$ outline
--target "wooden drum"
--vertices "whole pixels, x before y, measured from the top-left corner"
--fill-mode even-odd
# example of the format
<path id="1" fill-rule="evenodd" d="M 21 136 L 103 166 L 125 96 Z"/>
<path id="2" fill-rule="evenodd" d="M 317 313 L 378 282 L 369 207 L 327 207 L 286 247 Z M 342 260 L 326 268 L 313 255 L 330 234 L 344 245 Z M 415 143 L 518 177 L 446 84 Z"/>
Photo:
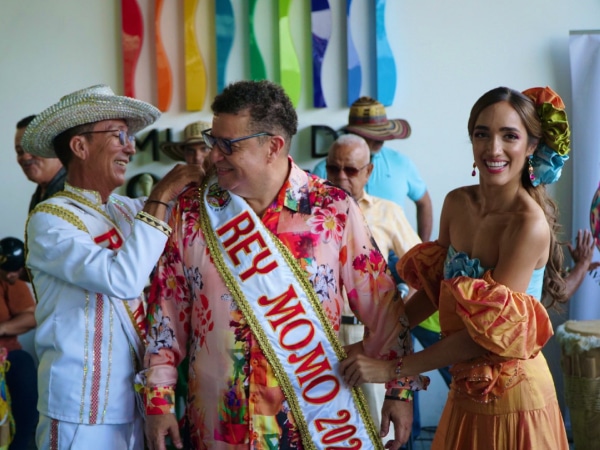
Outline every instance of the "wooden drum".
<path id="1" fill-rule="evenodd" d="M 561 361 L 564 377 L 564 384 L 566 403 L 569 408 L 574 442 L 577 450 L 598 450 L 600 443 L 600 392 L 600 319 L 591 321 L 568 321 L 558 327 L 556 331 L 556 337 L 561 347 Z"/>

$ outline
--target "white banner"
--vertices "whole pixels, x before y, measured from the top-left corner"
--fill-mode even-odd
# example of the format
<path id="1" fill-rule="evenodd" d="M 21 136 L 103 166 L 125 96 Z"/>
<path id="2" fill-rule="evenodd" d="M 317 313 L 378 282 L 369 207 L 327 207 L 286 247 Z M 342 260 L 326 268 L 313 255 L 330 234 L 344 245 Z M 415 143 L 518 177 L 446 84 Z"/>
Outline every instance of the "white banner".
<path id="1" fill-rule="evenodd" d="M 600 177 L 600 31 L 571 31 L 570 36 L 570 52 L 572 95 L 572 112 L 569 120 L 572 132 L 571 139 L 572 149 L 571 160 L 573 164 L 573 231 L 574 235 L 578 229 L 586 229 L 591 227 L 596 237 L 600 237 L 600 220 L 594 225 L 595 219 L 600 219 L 600 214 L 591 210 L 592 203 L 599 187 Z M 596 271 L 586 277 L 570 303 L 570 319 L 575 320 L 589 320 L 600 319 L 600 272 Z M 598 260 L 598 252 L 595 252 L 595 260 Z"/>

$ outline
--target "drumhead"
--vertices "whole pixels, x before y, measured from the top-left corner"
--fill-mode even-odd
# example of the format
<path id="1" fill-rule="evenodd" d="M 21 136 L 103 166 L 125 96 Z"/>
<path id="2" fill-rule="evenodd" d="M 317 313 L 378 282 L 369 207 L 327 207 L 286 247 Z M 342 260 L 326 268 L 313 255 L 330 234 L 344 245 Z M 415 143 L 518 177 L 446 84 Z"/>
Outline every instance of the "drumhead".
<path id="1" fill-rule="evenodd" d="M 600 320 L 580 321 L 570 320 L 565 323 L 565 330 L 571 333 L 575 333 L 584 336 L 600 336 Z"/>

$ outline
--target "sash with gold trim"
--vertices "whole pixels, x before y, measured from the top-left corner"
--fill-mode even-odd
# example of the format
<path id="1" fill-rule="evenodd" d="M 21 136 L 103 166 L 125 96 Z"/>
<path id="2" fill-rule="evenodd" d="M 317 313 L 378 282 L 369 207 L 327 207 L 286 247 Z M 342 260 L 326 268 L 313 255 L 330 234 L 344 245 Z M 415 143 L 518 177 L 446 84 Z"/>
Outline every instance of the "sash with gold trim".
<path id="1" fill-rule="evenodd" d="M 54 203 L 42 203 L 36 206 L 35 211 L 41 211 L 58 216 L 68 221 L 82 231 L 89 233 L 96 244 L 118 251 L 126 239 L 121 231 L 108 214 L 88 199 L 69 190 L 63 190 L 52 197 L 60 202 L 60 206 Z M 143 311 L 133 310 L 130 306 L 129 302 L 106 295 L 102 295 L 109 299 L 135 354 L 138 364 L 141 364 L 145 349 L 143 334 L 145 330 L 142 324 L 144 317 Z M 135 217 L 135 213 L 123 205 L 118 209 L 132 228 Z"/>
<path id="2" fill-rule="evenodd" d="M 304 271 L 287 248 L 264 225 L 260 219 L 242 198 L 219 187 L 213 176 L 200 189 L 201 226 L 215 265 L 237 303 L 272 368 L 291 409 L 305 449 L 383 449 L 382 444 L 369 413 L 362 391 L 348 388 L 339 372 L 339 363 L 346 355 Z"/>

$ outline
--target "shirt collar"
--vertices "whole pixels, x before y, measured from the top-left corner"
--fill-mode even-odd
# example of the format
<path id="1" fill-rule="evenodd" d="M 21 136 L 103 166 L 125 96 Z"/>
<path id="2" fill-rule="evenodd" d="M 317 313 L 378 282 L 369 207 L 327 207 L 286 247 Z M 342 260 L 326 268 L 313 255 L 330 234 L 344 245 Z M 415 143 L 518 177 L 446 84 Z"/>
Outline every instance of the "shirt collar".
<path id="1" fill-rule="evenodd" d="M 368 205 L 372 205 L 374 201 L 374 200 L 373 196 L 369 195 L 366 191 L 363 190 L 363 195 L 358 202 L 359 204 L 364 203 Z"/>
<path id="2" fill-rule="evenodd" d="M 98 206 L 103 206 L 102 199 L 100 193 L 96 191 L 75 187 L 66 182 L 65 182 L 64 186 L 64 190 L 72 193 L 76 194 L 85 198 L 94 204 Z"/>
<path id="3" fill-rule="evenodd" d="M 291 156 L 287 156 L 291 168 L 289 175 L 279 192 L 276 202 L 276 209 L 281 211 L 281 207 L 286 207 L 292 211 L 307 214 L 311 212 L 308 183 L 309 175 L 295 164 Z"/>

